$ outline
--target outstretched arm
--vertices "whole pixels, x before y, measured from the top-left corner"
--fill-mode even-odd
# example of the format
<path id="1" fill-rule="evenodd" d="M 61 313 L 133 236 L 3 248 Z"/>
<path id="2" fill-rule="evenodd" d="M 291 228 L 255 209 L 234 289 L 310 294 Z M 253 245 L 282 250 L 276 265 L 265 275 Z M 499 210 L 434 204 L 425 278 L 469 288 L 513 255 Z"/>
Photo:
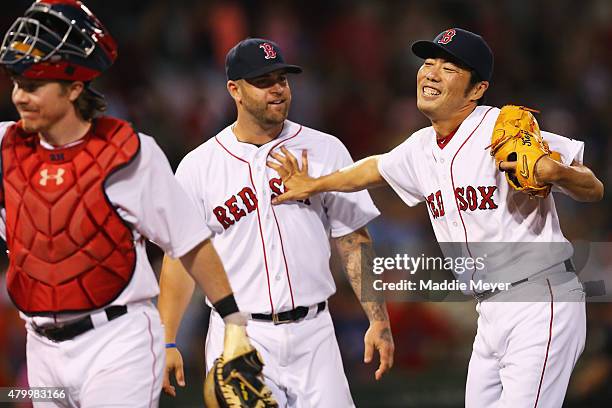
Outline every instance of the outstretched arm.
<path id="1" fill-rule="evenodd" d="M 536 164 L 535 173 L 535 180 L 542 185 L 549 184 L 557 185 L 566 191 L 570 197 L 577 201 L 588 202 L 600 201 L 603 197 L 604 192 L 604 188 L 602 183 L 589 168 L 575 161 L 569 166 L 554 160 L 547 156 L 543 156 Z M 500 169 L 504 171 L 516 171 L 516 162 L 501 162 Z"/>
<path id="2" fill-rule="evenodd" d="M 365 345 L 364 362 L 368 363 L 372 361 L 374 350 L 378 350 L 380 357 L 380 364 L 375 373 L 376 380 L 380 379 L 384 373 L 390 369 L 393 364 L 394 344 L 391 331 L 390 324 L 385 302 L 376 300 L 367 300 L 362 298 L 362 275 L 372 271 L 374 254 L 372 242 L 366 227 L 364 227 L 356 231 L 333 240 L 340 255 L 343 267 L 348 279 L 370 322 L 370 326 L 365 335 L 364 340 Z"/>
<path id="3" fill-rule="evenodd" d="M 270 154 L 279 163 L 268 162 L 268 166 L 276 170 L 282 179 L 286 192 L 272 201 L 275 205 L 286 201 L 304 199 L 317 193 L 329 191 L 353 192 L 384 185 L 385 181 L 378 170 L 378 156 L 371 156 L 330 174 L 317 178 L 313 178 L 308 175 L 308 162 L 306 150 L 302 152 L 302 167 L 300 168 L 296 158 L 284 147 L 280 147 L 283 155 L 276 153 Z"/>

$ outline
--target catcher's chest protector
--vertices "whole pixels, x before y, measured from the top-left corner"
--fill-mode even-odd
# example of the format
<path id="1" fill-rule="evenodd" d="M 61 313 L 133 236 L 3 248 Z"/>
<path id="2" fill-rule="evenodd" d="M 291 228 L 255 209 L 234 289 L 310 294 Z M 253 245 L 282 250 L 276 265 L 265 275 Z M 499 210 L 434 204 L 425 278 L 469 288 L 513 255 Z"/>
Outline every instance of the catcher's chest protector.
<path id="1" fill-rule="evenodd" d="M 6 209 L 6 238 L 10 260 L 7 281 L 9 295 L 19 310 L 30 315 L 41 315 L 60 312 L 93 310 L 104 306 L 116 299 L 130 281 L 134 271 L 136 255 L 131 231 L 114 209 L 104 192 L 104 181 L 114 172 L 130 163 L 139 152 L 140 144 L 138 136 L 126 122 L 110 118 L 95 119 L 92 129 L 83 142 L 75 146 L 61 149 L 47 150 L 41 146 L 37 135 L 25 133 L 18 122 L 7 130 L 1 145 L 4 205 Z"/>

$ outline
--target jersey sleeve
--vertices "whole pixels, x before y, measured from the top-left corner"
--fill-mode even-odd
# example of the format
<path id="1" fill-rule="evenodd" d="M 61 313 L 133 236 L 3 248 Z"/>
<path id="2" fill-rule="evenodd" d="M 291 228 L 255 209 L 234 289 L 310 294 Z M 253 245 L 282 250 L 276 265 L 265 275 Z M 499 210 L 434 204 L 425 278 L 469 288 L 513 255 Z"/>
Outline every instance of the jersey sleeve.
<path id="1" fill-rule="evenodd" d="M 154 140 L 147 136 L 141 135 L 141 149 L 137 158 L 125 169 L 112 176 L 107 183 L 107 193 L 111 201 L 117 206 L 122 217 L 140 233 L 161 247 L 170 257 L 177 258 L 183 256 L 197 245 L 211 236 L 211 232 L 202 219 L 186 192 L 176 180 L 166 157 Z"/>
<path id="2" fill-rule="evenodd" d="M 542 138 L 548 143 L 551 150 L 558 152 L 561 156 L 562 163 L 566 165 L 570 165 L 575 161 L 580 164 L 583 164 L 584 146 L 584 142 L 572 139 L 550 132 L 542 131 Z M 568 195 L 568 192 L 563 188 L 554 184 L 551 191 L 556 192 L 561 192 Z"/>
<path id="3" fill-rule="evenodd" d="M 206 220 L 208 223 L 208 213 L 204 199 L 205 195 L 201 189 L 202 183 L 200 178 L 202 173 L 198 169 L 197 163 L 192 156 L 187 155 L 180 163 L 176 171 L 175 176 L 178 182 L 183 188 L 188 196 L 190 198 L 202 220 Z"/>
<path id="4" fill-rule="evenodd" d="M 424 196 L 420 191 L 419 185 L 414 164 L 415 163 L 414 152 L 416 148 L 416 140 L 415 136 L 411 136 L 401 144 L 389 152 L 380 156 L 378 160 L 378 169 L 381 175 L 405 203 L 410 206 L 414 206 L 423 201 L 424 201 Z"/>
<path id="5" fill-rule="evenodd" d="M 560 153 L 563 164 L 568 165 L 575 161 L 581 164 L 583 163 L 584 146 L 584 142 L 572 139 L 550 132 L 542 131 L 542 138 L 548 143 L 551 150 L 556 151 Z"/>
<path id="6" fill-rule="evenodd" d="M 332 192 L 326 193 L 323 199 L 323 204 L 326 210 L 328 219 L 330 224 L 332 238 L 340 237 L 353 232 L 366 225 L 373 219 L 381 214 L 374 204 L 367 190 L 350 193 Z M 331 148 L 331 152 L 333 156 L 328 156 L 328 163 L 331 167 L 329 172 L 333 172 L 345 167 L 349 166 L 354 163 L 349 152 L 341 142 L 337 141 Z"/>

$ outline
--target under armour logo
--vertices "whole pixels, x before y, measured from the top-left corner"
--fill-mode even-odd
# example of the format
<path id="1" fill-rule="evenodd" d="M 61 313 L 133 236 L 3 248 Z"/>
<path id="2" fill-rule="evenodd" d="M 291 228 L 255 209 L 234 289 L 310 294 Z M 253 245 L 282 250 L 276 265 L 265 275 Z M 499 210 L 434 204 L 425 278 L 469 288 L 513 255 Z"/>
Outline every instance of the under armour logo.
<path id="1" fill-rule="evenodd" d="M 48 169 L 44 169 L 40 171 L 41 179 L 39 182 L 41 186 L 46 186 L 49 179 L 54 179 L 56 183 L 56 185 L 61 185 L 64 181 L 63 174 L 64 176 L 65 171 L 63 168 L 59 168 L 57 174 L 53 175 L 54 174 L 50 175 L 48 173 Z"/>
<path id="2" fill-rule="evenodd" d="M 277 55 L 277 54 L 272 45 L 268 43 L 264 43 L 259 46 L 265 53 L 265 59 L 275 59 Z"/>
<path id="3" fill-rule="evenodd" d="M 456 34 L 456 30 L 454 29 L 450 29 L 445 32 L 444 32 L 442 36 L 437 42 L 441 44 L 447 44 L 452 41 L 453 38 Z"/>

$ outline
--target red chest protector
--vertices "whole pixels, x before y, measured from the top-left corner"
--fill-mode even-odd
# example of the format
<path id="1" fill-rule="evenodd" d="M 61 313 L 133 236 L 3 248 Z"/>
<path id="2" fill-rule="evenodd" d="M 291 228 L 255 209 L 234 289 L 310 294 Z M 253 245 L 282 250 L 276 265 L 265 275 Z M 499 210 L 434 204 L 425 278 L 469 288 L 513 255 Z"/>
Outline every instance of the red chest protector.
<path id="1" fill-rule="evenodd" d="M 29 315 L 42 315 L 63 312 L 86 311 L 102 307 L 115 300 L 131 280 L 136 262 L 136 254 L 131 231 L 114 209 L 105 193 L 104 183 L 110 175 L 129 164 L 139 153 L 140 139 L 128 123 L 104 116 L 95 120 L 90 132 L 82 143 L 68 148 L 48 150 L 41 146 L 37 135 L 26 133 L 17 123 L 7 130 L 1 144 L 4 203 L 6 210 L 6 238 L 10 262 L 7 277 L 8 293 L 18 309 Z"/>

